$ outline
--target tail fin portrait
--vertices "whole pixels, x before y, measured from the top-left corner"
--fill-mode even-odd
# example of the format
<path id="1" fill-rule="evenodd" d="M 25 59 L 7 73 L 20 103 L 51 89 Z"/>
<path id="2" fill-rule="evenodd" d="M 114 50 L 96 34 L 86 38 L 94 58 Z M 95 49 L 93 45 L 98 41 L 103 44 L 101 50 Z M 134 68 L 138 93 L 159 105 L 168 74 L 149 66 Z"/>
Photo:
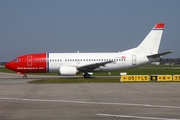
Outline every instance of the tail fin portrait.
<path id="1" fill-rule="evenodd" d="M 156 24 L 154 27 L 142 42 L 137 48 L 140 53 L 140 51 L 146 54 L 157 54 L 158 52 L 161 40 L 164 27 L 164 24 L 162 23 L 158 23 L 160 24 Z"/>
<path id="2" fill-rule="evenodd" d="M 158 25 L 157 23 L 145 38 L 140 44 L 138 47 L 128 50 L 122 52 L 124 53 L 143 53 L 148 55 L 157 54 L 158 52 L 161 40 L 164 27 L 164 23 L 158 23 Z"/>

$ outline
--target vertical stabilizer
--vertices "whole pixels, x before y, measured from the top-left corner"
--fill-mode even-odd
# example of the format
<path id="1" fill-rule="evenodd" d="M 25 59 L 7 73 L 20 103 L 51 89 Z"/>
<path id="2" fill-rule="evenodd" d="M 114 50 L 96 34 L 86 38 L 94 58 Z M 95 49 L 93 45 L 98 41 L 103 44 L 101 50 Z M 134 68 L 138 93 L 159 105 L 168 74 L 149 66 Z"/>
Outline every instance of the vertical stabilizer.
<path id="1" fill-rule="evenodd" d="M 162 37 L 163 30 L 164 28 L 164 24 L 162 23 L 158 23 L 160 24 L 156 24 L 154 27 L 142 42 L 138 47 L 139 50 L 142 51 L 147 54 L 154 54 L 158 53 L 159 48 L 161 39 Z"/>
<path id="2" fill-rule="evenodd" d="M 125 51 L 123 52 L 126 53 L 131 53 L 129 52 L 136 53 L 143 53 L 149 55 L 153 54 L 157 54 L 158 52 L 161 40 L 164 27 L 164 23 L 160 23 L 156 24 L 152 30 L 150 32 L 141 43 L 138 47 Z"/>

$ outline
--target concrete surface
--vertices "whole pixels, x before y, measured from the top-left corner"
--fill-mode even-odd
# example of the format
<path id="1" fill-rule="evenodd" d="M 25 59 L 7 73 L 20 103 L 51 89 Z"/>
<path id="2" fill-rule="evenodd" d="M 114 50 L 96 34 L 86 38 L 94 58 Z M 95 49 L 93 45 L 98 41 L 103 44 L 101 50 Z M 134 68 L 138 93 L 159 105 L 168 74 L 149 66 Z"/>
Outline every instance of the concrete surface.
<path id="1" fill-rule="evenodd" d="M 22 76 L 14 74 L 0 73 L 0 119 L 3 120 L 58 120 L 62 119 L 69 120 L 131 120 L 180 120 L 180 82 L 164 83 L 91 83 L 69 84 L 30 84 L 26 82 L 32 80 L 37 79 L 34 75 L 28 79 L 22 79 Z"/>

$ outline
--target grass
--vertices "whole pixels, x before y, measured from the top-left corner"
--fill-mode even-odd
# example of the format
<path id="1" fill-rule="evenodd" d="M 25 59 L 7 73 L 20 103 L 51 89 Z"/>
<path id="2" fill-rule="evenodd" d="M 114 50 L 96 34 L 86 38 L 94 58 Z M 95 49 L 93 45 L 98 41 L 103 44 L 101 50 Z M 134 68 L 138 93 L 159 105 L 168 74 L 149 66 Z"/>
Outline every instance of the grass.
<path id="1" fill-rule="evenodd" d="M 5 68 L 6 67 L 0 67 L 0 72 L 12 73 L 16 73 L 15 72 Z"/>
<path id="2" fill-rule="evenodd" d="M 88 78 L 85 78 L 81 77 L 83 78 L 62 78 L 56 79 L 58 78 L 52 79 L 46 79 L 31 81 L 27 83 L 116 83 L 120 82 L 120 78 L 96 78 L 92 77 L 87 79 Z"/>
<path id="3" fill-rule="evenodd" d="M 169 75 L 180 74 L 180 66 L 166 66 L 162 65 L 158 66 L 148 66 L 147 64 L 147 66 L 135 68 L 124 70 L 119 71 L 111 72 L 111 76 L 115 76 L 120 75 L 120 72 L 125 72 L 129 75 Z M 96 72 L 92 75 L 95 76 L 109 76 L 108 73 L 109 72 Z"/>
<path id="4" fill-rule="evenodd" d="M 151 66 L 147 65 L 146 66 L 135 68 L 119 71 L 117 71 L 111 72 L 111 75 L 108 74 L 108 72 L 95 72 L 93 73 L 92 78 L 86 79 L 82 77 L 83 78 L 62 78 L 56 79 L 58 78 L 51 79 L 47 79 L 32 81 L 29 83 L 103 83 L 115 83 L 119 82 L 119 78 L 101 78 L 93 77 L 94 76 L 119 76 L 120 74 L 120 72 L 125 72 L 129 75 L 175 75 L 180 74 L 180 66 L 178 65 L 170 65 L 172 66 L 160 65 L 156 66 L 150 65 Z M 0 72 L 14 73 L 16 73 L 12 71 L 5 68 L 0 68 Z M 40 73 L 35 75 L 51 75 L 56 76 L 59 74 L 57 73 Z M 77 76 L 83 76 L 82 74 L 78 74 Z"/>

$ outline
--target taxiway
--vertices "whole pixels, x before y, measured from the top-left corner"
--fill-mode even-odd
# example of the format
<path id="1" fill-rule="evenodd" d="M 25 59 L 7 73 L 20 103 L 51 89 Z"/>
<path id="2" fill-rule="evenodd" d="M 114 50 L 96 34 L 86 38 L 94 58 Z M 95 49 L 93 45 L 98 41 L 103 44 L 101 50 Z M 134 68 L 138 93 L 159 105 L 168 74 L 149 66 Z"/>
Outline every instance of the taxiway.
<path id="1" fill-rule="evenodd" d="M 145 120 L 143 119 L 152 120 L 180 120 L 180 82 L 164 83 L 83 83 L 71 84 L 30 84 L 26 82 L 30 81 L 41 77 L 43 76 L 32 76 L 28 79 L 22 79 L 22 76 L 15 74 L 4 73 L 0 73 L 0 120 L 29 120 L 33 119 L 42 120 L 57 120 L 61 119 L 74 120 L 116 120 Z"/>

